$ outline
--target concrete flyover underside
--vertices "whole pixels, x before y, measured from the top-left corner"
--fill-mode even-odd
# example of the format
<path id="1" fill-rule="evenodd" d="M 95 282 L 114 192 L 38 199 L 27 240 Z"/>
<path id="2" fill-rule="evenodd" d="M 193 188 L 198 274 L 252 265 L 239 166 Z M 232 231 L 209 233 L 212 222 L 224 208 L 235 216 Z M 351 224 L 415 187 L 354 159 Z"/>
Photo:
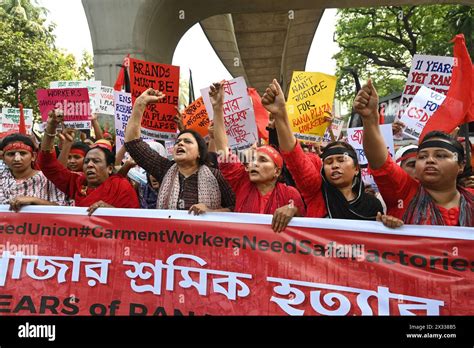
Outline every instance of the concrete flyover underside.
<path id="1" fill-rule="evenodd" d="M 186 31 L 199 22 L 219 57 L 233 76 L 244 76 L 248 84 L 258 89 L 260 94 L 272 79 L 276 78 L 283 82 L 283 86 L 287 87 L 293 70 L 304 70 L 308 53 L 316 30 L 325 8 L 343 8 L 400 5 L 455 4 L 474 5 L 474 0 L 453 1 L 441 0 L 312 0 L 241 0 L 235 1 L 217 0 L 82 0 L 89 25 L 94 52 L 95 77 L 107 85 L 113 84 L 118 72 L 116 64 L 120 64 L 124 56 L 129 53 L 134 57 L 146 60 L 170 64 L 177 44 Z"/>

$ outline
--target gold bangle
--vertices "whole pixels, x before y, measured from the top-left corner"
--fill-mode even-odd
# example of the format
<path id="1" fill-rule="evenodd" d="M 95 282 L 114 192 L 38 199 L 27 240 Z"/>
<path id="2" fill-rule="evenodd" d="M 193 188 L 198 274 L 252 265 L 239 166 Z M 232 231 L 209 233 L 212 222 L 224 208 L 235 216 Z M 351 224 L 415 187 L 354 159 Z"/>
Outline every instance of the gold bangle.
<path id="1" fill-rule="evenodd" d="M 56 137 L 56 133 L 48 133 L 45 131 L 44 130 L 44 134 L 51 137 Z"/>

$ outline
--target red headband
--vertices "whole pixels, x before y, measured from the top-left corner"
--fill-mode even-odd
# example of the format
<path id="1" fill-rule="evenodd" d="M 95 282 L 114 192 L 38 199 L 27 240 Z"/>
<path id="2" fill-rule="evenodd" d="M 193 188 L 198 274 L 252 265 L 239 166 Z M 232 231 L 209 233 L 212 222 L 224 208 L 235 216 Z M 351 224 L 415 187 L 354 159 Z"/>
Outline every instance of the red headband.
<path id="1" fill-rule="evenodd" d="M 86 152 L 84 150 L 77 148 L 75 148 L 70 150 L 70 154 L 77 154 L 83 156 L 81 157 L 85 157 Z"/>
<path id="2" fill-rule="evenodd" d="M 277 150 L 270 146 L 265 145 L 257 148 L 257 152 L 262 152 L 268 155 L 273 161 L 278 168 L 282 168 L 283 164 L 283 160 L 280 154 Z"/>
<path id="3" fill-rule="evenodd" d="M 411 152 L 413 153 L 408 153 L 408 154 L 403 156 L 396 160 L 396 163 L 400 163 L 408 159 L 413 158 L 417 156 L 417 152 Z"/>
<path id="4" fill-rule="evenodd" d="M 3 152 L 4 150 L 4 153 L 11 150 L 25 150 L 31 152 L 29 153 L 33 153 L 33 151 L 32 147 L 21 142 L 13 142 L 15 143 L 11 143 L 4 147 Z"/>

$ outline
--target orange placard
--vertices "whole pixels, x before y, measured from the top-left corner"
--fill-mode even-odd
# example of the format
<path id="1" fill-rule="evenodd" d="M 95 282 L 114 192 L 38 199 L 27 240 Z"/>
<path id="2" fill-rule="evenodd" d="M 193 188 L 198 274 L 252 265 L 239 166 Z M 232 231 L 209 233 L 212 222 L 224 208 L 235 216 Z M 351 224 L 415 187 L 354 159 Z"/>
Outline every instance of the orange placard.
<path id="1" fill-rule="evenodd" d="M 198 132 L 200 135 L 204 137 L 208 135 L 209 117 L 202 97 L 200 97 L 191 104 L 184 110 L 183 115 L 183 123 L 186 129 L 192 129 Z"/>

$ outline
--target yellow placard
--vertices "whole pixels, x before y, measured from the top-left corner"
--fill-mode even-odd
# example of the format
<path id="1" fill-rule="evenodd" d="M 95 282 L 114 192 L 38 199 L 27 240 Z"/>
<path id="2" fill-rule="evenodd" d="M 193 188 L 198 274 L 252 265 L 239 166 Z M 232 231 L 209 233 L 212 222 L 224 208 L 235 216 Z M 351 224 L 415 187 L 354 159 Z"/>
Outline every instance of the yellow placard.
<path id="1" fill-rule="evenodd" d="M 332 113 L 334 95 L 337 79 L 335 76 L 314 72 L 294 71 L 292 77 L 287 103 L 287 107 L 290 123 L 293 131 L 296 137 L 303 140 L 318 140 L 322 138 L 328 126 L 328 122 L 324 121 L 325 117 Z"/>

